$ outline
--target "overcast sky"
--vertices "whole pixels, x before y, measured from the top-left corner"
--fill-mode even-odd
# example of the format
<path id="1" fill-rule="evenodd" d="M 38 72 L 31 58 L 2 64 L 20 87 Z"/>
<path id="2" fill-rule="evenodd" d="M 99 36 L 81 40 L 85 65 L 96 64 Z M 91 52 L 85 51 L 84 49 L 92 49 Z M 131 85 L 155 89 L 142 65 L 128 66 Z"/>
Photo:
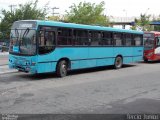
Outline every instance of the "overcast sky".
<path id="1" fill-rule="evenodd" d="M 106 15 L 120 17 L 125 17 L 140 16 L 141 13 L 145 13 L 155 15 L 160 15 L 160 0 L 104 0 L 105 2 L 105 10 L 104 12 Z M 54 11 L 57 12 L 61 14 L 64 14 L 66 9 L 67 10 L 68 10 L 70 5 L 71 6 L 73 3 L 77 3 L 76 4 L 82 1 L 82 2 L 85 1 L 95 3 L 97 4 L 100 3 L 101 0 L 39 0 L 39 2 L 38 7 L 41 8 L 48 2 L 49 2 L 49 6 L 50 8 L 54 7 L 58 7 L 60 9 Z M 10 10 L 10 8 L 8 6 L 12 4 L 16 5 L 20 4 L 23 4 L 30 0 L 0 0 L 0 9 L 5 9 Z M 51 11 L 50 12 L 51 14 Z"/>

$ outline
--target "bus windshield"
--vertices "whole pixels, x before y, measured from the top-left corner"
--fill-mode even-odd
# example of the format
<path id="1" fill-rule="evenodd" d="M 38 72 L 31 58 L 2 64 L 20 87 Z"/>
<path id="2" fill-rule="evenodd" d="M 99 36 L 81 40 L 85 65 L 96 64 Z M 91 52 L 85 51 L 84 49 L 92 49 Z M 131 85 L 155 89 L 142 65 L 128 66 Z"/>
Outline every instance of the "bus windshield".
<path id="1" fill-rule="evenodd" d="M 32 55 L 36 54 L 36 31 L 28 28 L 24 29 L 15 29 L 17 28 L 11 30 L 10 41 L 10 52 L 19 54 Z"/>
<path id="2" fill-rule="evenodd" d="M 144 36 L 144 48 L 145 50 L 149 50 L 154 48 L 154 42 L 155 44 L 154 39 L 154 34 L 149 33 L 145 33 Z"/>

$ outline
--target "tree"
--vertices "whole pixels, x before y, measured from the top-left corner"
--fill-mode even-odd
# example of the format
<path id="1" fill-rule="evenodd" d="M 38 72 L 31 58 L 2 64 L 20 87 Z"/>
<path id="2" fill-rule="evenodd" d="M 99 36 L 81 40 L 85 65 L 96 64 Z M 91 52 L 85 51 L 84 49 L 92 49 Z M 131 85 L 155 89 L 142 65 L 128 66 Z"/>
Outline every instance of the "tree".
<path id="1" fill-rule="evenodd" d="M 61 21 L 61 17 L 59 16 L 48 16 L 47 19 L 53 21 Z"/>
<path id="2" fill-rule="evenodd" d="M 150 23 L 151 22 L 150 19 L 151 15 L 141 14 L 139 19 L 135 19 L 135 26 L 131 29 L 140 29 L 144 31 L 148 31 L 151 30 Z"/>
<path id="3" fill-rule="evenodd" d="M 43 7 L 45 8 L 43 9 L 42 10 L 37 8 L 37 6 L 38 0 L 34 1 L 36 2 L 29 2 L 23 5 L 21 3 L 15 11 L 12 11 L 2 10 L 2 13 L 4 17 L 2 19 L 0 26 L 0 30 L 1 32 L 5 32 L 7 35 L 8 38 L 9 36 L 9 34 L 11 26 L 13 23 L 14 22 L 20 20 L 24 20 L 33 19 L 31 20 L 38 19 L 45 19 L 47 8 L 47 6 Z"/>
<path id="4" fill-rule="evenodd" d="M 101 3 L 97 5 L 94 3 L 92 4 L 88 2 L 80 2 L 78 5 L 74 4 L 70 7 L 72 9 L 68 12 L 69 11 L 65 11 L 67 12 L 66 18 L 67 16 L 67 21 L 70 22 L 75 23 L 84 24 L 99 25 L 108 26 L 109 22 L 109 19 L 103 14 L 104 8 L 105 10 L 104 6 L 105 4 L 106 3 L 102 2 Z"/>

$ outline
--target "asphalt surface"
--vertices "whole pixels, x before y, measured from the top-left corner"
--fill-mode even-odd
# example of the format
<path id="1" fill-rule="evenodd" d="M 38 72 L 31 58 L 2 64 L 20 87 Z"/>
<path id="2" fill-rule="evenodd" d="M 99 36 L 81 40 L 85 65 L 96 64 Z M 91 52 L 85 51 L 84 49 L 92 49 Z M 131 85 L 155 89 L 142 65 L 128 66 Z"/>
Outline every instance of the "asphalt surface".
<path id="1" fill-rule="evenodd" d="M 40 114 L 52 113 L 57 114 L 104 114 L 108 113 L 111 114 L 142 113 L 160 113 L 160 62 L 145 63 L 141 62 L 143 63 L 138 63 L 124 66 L 123 69 L 115 70 L 110 67 L 97 68 L 91 69 L 74 71 L 70 72 L 68 76 L 64 78 L 59 78 L 54 74 L 50 74 L 30 75 L 26 73 L 16 73 L 0 74 L 0 113 L 3 113 Z"/>
<path id="2" fill-rule="evenodd" d="M 0 52 L 0 66 L 5 65 L 9 64 L 8 63 L 8 53 L 6 52 L 2 52 L 4 53 Z"/>
<path id="3" fill-rule="evenodd" d="M 13 69 L 9 69 L 8 62 L 9 56 L 8 52 L 0 52 L 0 75 L 3 74 L 15 72 L 17 72 L 17 70 Z"/>

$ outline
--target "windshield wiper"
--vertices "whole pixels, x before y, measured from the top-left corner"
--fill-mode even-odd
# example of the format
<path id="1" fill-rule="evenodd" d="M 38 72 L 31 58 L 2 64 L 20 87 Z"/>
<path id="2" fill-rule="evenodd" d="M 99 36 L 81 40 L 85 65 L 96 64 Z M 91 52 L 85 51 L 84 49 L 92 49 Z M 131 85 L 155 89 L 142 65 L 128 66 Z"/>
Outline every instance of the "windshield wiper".
<path id="1" fill-rule="evenodd" d="M 28 34 L 30 30 L 31 29 L 27 28 L 24 33 L 22 38 L 23 38 L 28 35 Z"/>
<path id="2" fill-rule="evenodd" d="M 19 29 L 15 28 L 15 32 L 16 42 L 15 46 L 21 47 L 20 46 L 19 35 L 20 35 L 18 30 Z"/>
<path id="3" fill-rule="evenodd" d="M 18 41 L 19 37 L 19 33 L 17 28 L 15 28 L 15 30 L 16 42 Z"/>
<path id="4" fill-rule="evenodd" d="M 23 34 L 21 38 L 21 41 L 19 41 L 19 46 L 21 46 L 21 42 L 24 38 L 25 37 L 26 37 L 30 30 L 28 27 Z"/>

